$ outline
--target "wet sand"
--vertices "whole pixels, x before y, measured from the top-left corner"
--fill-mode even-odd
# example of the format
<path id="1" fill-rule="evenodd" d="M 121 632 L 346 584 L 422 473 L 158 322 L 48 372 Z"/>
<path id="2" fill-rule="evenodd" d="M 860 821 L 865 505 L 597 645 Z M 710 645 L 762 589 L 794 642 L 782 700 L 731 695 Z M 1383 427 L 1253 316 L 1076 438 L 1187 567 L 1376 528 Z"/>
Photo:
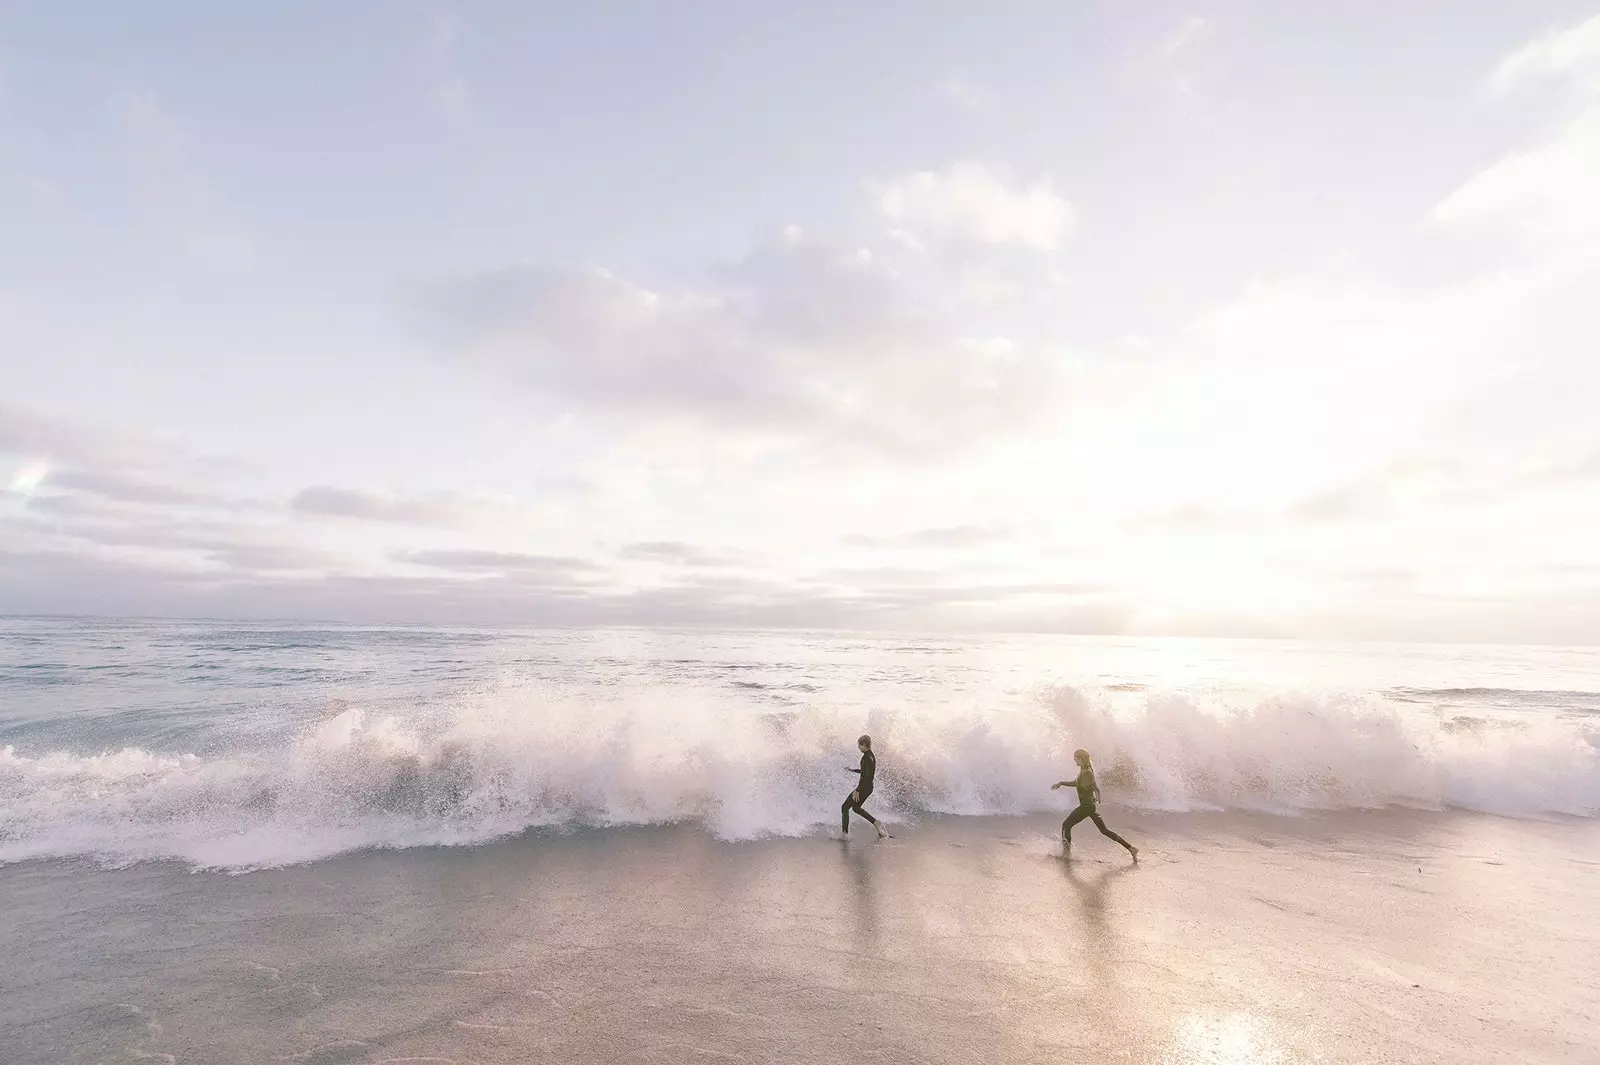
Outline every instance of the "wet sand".
<path id="1" fill-rule="evenodd" d="M 808 839 L 722 845 L 692 827 L 524 837 L 480 847 L 358 853 L 301 867 L 231 875 L 155 863 L 108 871 L 83 862 L 35 862 L 1 868 L 0 1060 L 12 1065 L 71 1063 L 689 1062 L 1595 1062 L 1600 1056 L 1600 827 L 1591 822 L 1529 823 L 1473 815 L 1397 812 L 1294 818 L 1239 815 L 1142 816 L 1116 811 L 1108 819 L 1146 851 L 1140 866 L 1084 825 L 1072 863 L 1055 856 L 1056 818 L 926 819 L 889 841 Z"/>

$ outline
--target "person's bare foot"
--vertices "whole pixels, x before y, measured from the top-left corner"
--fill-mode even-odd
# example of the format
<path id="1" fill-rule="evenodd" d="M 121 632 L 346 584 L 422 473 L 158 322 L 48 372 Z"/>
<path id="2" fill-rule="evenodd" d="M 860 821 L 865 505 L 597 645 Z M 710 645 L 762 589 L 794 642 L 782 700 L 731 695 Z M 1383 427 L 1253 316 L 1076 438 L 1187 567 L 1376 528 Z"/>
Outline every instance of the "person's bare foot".
<path id="1" fill-rule="evenodd" d="M 1139 859 L 1139 851 L 1137 847 L 1130 847 L 1130 853 L 1134 864 L 1137 864 Z"/>
<path id="2" fill-rule="evenodd" d="M 880 822 L 874 825 L 879 839 L 888 838 L 890 834 L 887 830 Z"/>

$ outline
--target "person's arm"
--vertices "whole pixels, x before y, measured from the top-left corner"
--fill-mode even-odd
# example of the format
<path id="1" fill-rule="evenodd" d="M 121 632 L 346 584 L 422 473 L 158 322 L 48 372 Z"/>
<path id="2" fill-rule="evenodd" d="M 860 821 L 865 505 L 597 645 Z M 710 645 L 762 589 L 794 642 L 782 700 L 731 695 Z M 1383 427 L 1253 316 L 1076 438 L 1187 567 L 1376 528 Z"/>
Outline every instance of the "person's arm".
<path id="1" fill-rule="evenodd" d="M 1065 787 L 1076 787 L 1081 777 L 1081 772 L 1078 778 L 1068 781 L 1061 781 L 1052 785 L 1052 790 L 1058 790 Z"/>

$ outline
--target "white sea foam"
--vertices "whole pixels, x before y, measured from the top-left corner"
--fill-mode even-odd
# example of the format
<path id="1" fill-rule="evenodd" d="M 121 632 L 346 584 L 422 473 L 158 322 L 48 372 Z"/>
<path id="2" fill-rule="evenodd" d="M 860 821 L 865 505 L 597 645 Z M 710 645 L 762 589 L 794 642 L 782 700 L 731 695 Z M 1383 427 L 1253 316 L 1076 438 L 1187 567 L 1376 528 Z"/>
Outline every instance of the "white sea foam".
<path id="1" fill-rule="evenodd" d="M 1058 687 L 1003 705 L 964 709 L 902 705 L 869 712 L 813 706 L 778 714 L 694 691 L 611 698 L 503 686 L 479 697 L 405 713 L 341 708 L 288 744 L 205 757 L 128 748 L 91 755 L 61 751 L 31 755 L 0 746 L 0 863 L 47 856 L 92 855 L 111 862 L 170 857 L 209 867 L 248 868 L 308 861 L 359 847 L 474 843 L 540 826 L 571 828 L 694 821 L 725 840 L 804 835 L 831 823 L 850 784 L 856 734 L 873 733 L 881 767 L 873 806 L 895 819 L 927 811 L 963 814 L 1013 814 L 1066 806 L 1048 785 L 1072 771 L 1070 751 L 1091 748 L 1108 802 L 1172 811 L 1244 808 L 1283 811 L 1411 805 L 1464 808 L 1520 817 L 1600 815 L 1600 743 L 1592 718 L 1556 716 L 1466 722 L 1383 698 L 1284 694 L 1241 706 L 1211 705 L 1190 695 L 1150 695 L 1135 703 Z"/>

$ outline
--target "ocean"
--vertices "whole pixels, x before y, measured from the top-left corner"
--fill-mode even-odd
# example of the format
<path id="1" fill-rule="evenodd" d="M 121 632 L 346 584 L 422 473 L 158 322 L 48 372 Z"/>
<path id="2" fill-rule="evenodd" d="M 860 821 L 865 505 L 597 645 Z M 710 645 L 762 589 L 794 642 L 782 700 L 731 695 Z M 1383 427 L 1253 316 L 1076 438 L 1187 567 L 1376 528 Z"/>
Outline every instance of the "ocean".
<path id="1" fill-rule="evenodd" d="M 1600 649 L 1036 636 L 918 636 L 826 632 L 564 631 L 13 617 L 0 621 L 0 891 L 6 902 L 2 1062 L 716 1060 L 1046 1061 L 1070 1054 L 1158 1062 L 1594 1060 L 1600 1041 Z M 1092 750 L 1110 822 L 1145 852 L 1138 867 L 1085 824 L 1065 864 L 1056 838 L 1075 747 Z M 895 838 L 832 840 L 861 732 L 872 734 L 880 775 L 870 804 Z"/>

